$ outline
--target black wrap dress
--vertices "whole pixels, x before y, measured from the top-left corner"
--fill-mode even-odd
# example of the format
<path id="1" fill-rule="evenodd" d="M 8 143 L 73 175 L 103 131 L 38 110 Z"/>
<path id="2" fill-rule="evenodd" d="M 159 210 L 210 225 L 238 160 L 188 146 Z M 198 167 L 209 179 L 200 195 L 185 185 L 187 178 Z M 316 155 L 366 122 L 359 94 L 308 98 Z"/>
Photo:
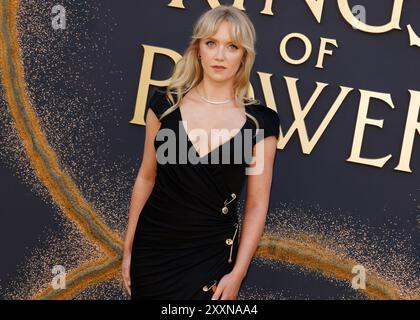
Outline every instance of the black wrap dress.
<path id="1" fill-rule="evenodd" d="M 238 162 L 222 163 L 223 155 L 227 153 L 233 154 L 234 142 L 241 141 L 245 131 L 252 132 L 252 145 L 267 136 L 279 136 L 279 120 L 277 112 L 262 104 L 246 106 L 247 111 L 257 119 L 261 130 L 257 132 L 255 124 L 248 116 L 244 125 L 235 136 L 201 158 L 181 125 L 182 116 L 178 107 L 161 120 L 161 126 L 158 133 L 165 128 L 172 129 L 176 134 L 176 146 L 180 146 L 182 137 L 198 161 L 158 163 L 155 185 L 139 216 L 133 242 L 130 270 L 131 282 L 131 299 L 210 300 L 213 294 L 212 286 L 217 284 L 221 278 L 232 270 L 236 259 L 240 233 L 236 205 L 246 178 L 246 168 L 249 164 L 245 160 L 246 148 L 244 147 L 244 157 Z M 159 116 L 172 105 L 165 93 L 165 88 L 155 90 L 147 105 L 144 119 L 149 109 Z M 158 139 L 156 135 L 154 143 L 156 151 L 164 143 L 163 139 Z"/>

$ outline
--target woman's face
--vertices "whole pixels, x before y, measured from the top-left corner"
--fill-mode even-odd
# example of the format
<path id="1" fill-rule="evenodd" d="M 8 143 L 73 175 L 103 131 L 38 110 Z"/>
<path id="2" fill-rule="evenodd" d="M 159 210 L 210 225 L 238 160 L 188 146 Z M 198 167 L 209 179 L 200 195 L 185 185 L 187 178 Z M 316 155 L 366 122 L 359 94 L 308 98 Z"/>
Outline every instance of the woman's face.
<path id="1" fill-rule="evenodd" d="M 224 82 L 234 77 L 241 65 L 241 63 L 245 50 L 237 44 L 232 43 L 229 32 L 230 23 L 225 20 L 220 25 L 216 33 L 212 37 L 201 39 L 199 53 L 201 56 L 201 62 L 205 76 L 217 82 Z M 214 66 L 223 66 L 223 69 L 215 69 Z"/>

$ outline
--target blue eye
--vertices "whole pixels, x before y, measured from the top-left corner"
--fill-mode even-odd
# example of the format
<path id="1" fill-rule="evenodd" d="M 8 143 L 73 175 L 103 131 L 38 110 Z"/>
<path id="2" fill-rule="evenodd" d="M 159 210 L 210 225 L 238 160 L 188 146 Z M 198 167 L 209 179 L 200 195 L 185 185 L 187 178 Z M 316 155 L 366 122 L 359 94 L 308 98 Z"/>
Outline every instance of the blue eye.
<path id="1" fill-rule="evenodd" d="M 210 41 L 212 40 L 208 41 L 207 40 L 206 45 L 210 45 L 208 44 L 212 43 L 214 44 L 214 41 Z M 238 47 L 236 45 L 232 44 L 230 45 L 236 49 L 238 49 Z"/>

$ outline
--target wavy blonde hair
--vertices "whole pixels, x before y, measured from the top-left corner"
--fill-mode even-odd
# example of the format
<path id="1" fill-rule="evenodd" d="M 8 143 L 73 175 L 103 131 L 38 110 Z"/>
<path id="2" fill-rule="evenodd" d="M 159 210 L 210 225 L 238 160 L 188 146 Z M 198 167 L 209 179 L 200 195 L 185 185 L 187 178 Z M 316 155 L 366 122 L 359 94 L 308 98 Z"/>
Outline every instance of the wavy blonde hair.
<path id="1" fill-rule="evenodd" d="M 230 36 L 233 42 L 238 44 L 245 49 L 244 56 L 244 62 L 239 69 L 235 76 L 234 87 L 235 100 L 237 104 L 242 106 L 256 104 L 260 104 L 260 101 L 248 96 L 248 92 L 250 85 L 250 75 L 254 64 L 256 53 L 255 47 L 256 39 L 256 32 L 252 22 L 247 15 L 240 10 L 232 6 L 221 5 L 202 14 L 194 26 L 189 47 L 184 52 L 183 56 L 174 66 L 170 83 L 167 87 L 166 91 L 166 95 L 173 105 L 161 115 L 160 119 L 167 115 L 176 109 L 183 96 L 202 81 L 203 77 L 203 69 L 198 58 L 199 50 L 200 40 L 214 35 L 222 22 L 226 20 L 230 23 Z M 259 128 L 258 120 L 246 111 L 246 115 L 252 119 L 255 123 L 257 128 Z M 173 92 L 178 97 L 177 101 L 172 97 Z"/>

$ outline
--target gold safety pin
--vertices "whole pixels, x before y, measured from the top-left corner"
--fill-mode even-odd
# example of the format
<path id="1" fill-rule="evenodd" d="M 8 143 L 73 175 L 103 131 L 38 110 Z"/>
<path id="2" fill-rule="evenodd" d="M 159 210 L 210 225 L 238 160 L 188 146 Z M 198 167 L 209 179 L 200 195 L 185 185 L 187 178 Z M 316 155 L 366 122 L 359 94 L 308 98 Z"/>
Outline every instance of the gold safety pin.
<path id="1" fill-rule="evenodd" d="M 225 199 L 224 203 L 224 207 L 222 208 L 222 212 L 223 214 L 227 214 L 229 211 L 228 207 L 226 206 L 230 203 L 235 199 L 236 199 L 236 194 L 234 193 L 231 194 L 232 199 L 227 202 Z"/>
<path id="2" fill-rule="evenodd" d="M 234 235 L 232 239 L 226 239 L 226 244 L 231 246 L 230 250 L 230 254 L 228 262 L 231 263 L 232 261 L 232 254 L 233 246 L 236 235 L 238 231 L 239 224 L 237 223 L 235 223 L 236 229 Z"/>
<path id="3" fill-rule="evenodd" d="M 213 284 L 210 286 L 206 285 L 203 287 L 203 291 L 207 292 L 208 291 L 213 288 L 213 292 L 215 292 L 216 287 L 215 287 L 217 283 L 217 280 L 213 280 Z"/>

